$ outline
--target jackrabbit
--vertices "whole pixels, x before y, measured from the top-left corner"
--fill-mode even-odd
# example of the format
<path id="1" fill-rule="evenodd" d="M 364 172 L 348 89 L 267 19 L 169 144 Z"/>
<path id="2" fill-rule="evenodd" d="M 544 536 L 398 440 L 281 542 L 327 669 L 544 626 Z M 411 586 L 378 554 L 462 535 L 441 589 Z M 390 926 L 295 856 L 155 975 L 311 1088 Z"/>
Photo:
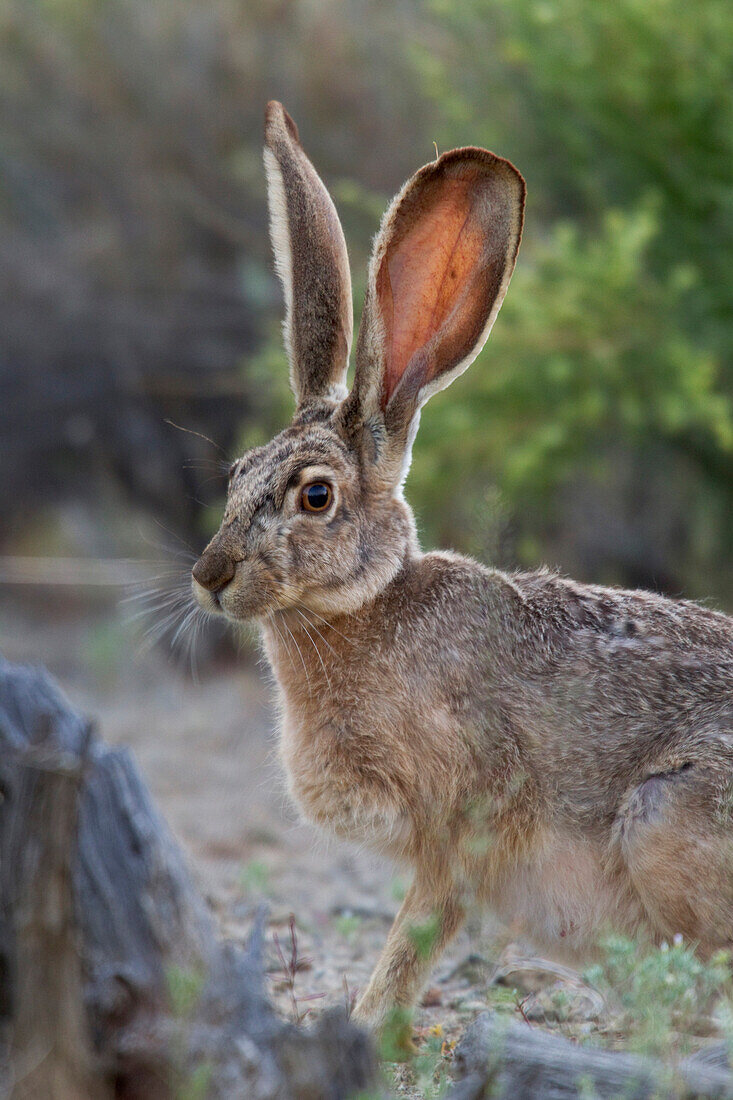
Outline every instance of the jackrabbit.
<path id="1" fill-rule="evenodd" d="M 371 840 L 414 869 L 414 878 L 355 1016 L 377 1027 L 393 1005 L 411 1006 L 437 954 L 460 926 L 468 900 L 483 902 L 540 944 L 572 958 L 587 952 L 605 926 L 657 940 L 679 932 L 707 952 L 733 942 L 733 619 L 690 603 L 637 592 L 581 585 L 546 571 L 507 575 L 450 552 L 422 554 L 402 491 L 422 404 L 467 369 L 486 341 L 507 289 L 522 233 L 525 184 L 511 163 L 480 148 L 454 149 L 417 171 L 390 205 L 375 241 L 350 393 L 345 385 L 352 330 L 351 288 L 345 241 L 333 203 L 299 143 L 297 128 L 280 103 L 267 107 L 265 154 L 273 246 L 286 304 L 285 339 L 297 407 L 293 423 L 268 444 L 250 451 L 233 465 L 223 523 L 193 569 L 195 598 L 203 608 L 235 620 L 258 618 L 282 698 L 281 752 L 292 796 L 308 819 L 345 837 Z M 413 928 L 433 922 L 429 951 L 419 950 Z"/>

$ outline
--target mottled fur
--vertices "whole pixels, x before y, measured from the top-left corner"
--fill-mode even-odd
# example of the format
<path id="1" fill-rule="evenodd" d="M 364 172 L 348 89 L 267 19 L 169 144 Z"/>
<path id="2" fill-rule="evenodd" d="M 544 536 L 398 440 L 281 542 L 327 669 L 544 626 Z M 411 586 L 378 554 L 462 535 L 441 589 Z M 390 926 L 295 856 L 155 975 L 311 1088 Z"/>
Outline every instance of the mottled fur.
<path id="1" fill-rule="evenodd" d="M 411 1005 L 435 955 L 460 926 L 466 906 L 476 899 L 489 905 L 518 931 L 571 958 L 588 952 L 605 926 L 656 939 L 679 932 L 707 951 L 733 942 L 733 620 L 689 602 L 574 583 L 548 572 L 507 575 L 451 553 L 422 554 L 401 488 L 422 402 L 468 365 L 485 339 L 509 281 L 521 231 L 524 184 L 511 165 L 481 150 L 454 150 L 413 177 L 386 215 L 375 245 L 352 392 L 344 400 L 332 388 L 342 380 L 332 341 L 324 336 L 322 358 L 293 365 L 298 411 L 292 425 L 267 445 L 249 452 L 235 465 L 222 526 L 194 569 L 194 590 L 201 605 L 236 620 L 257 617 L 282 701 L 281 754 L 292 796 L 309 819 L 342 836 L 370 840 L 414 868 L 414 879 L 356 1015 L 377 1026 L 393 1004 Z M 293 318 L 307 315 L 309 286 L 279 257 Z M 300 489 L 315 480 L 332 485 L 334 500 L 322 515 L 303 511 Z M 296 153 L 281 145 L 296 138 L 271 104 L 267 132 L 283 160 Z M 411 930 L 430 919 L 437 922 L 430 952 L 419 952 Z M 328 254 L 331 228 L 314 212 L 310 240 L 326 233 L 313 256 Z M 346 290 L 335 288 L 328 332 L 344 330 L 339 317 Z M 314 210 L 322 200 L 319 178 L 302 171 L 293 187 L 314 187 Z M 395 321 L 405 300 L 419 313 L 413 325 Z M 423 252 L 418 264 L 398 252 L 403 241 Z M 287 247 L 287 234 L 273 232 L 275 250 Z"/>

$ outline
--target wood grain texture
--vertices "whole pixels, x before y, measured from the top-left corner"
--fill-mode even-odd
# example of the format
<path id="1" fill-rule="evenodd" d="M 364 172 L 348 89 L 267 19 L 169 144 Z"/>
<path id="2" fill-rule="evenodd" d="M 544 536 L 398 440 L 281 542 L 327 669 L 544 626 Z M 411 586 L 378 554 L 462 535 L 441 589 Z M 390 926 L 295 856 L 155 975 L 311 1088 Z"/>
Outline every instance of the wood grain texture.
<path id="1" fill-rule="evenodd" d="M 705 1056 L 686 1059 L 673 1070 L 657 1061 L 626 1053 L 579 1046 L 564 1038 L 487 1012 L 478 1017 L 467 1030 L 456 1051 L 454 1069 L 459 1079 L 447 1100 L 482 1100 L 486 1097 L 531 1098 L 535 1100 L 566 1100 L 588 1096 L 601 1100 L 623 1097 L 627 1100 L 650 1100 L 661 1097 L 688 1100 L 695 1098 L 733 1098 L 733 1077 L 717 1058 L 706 1061 Z"/>
<path id="2" fill-rule="evenodd" d="M 296 1028 L 276 1017 L 265 994 L 262 956 L 263 921 L 261 916 L 246 950 L 219 942 L 213 921 L 188 872 L 182 854 L 156 809 L 132 757 L 125 749 L 110 749 L 91 735 L 89 722 L 70 708 L 48 675 L 41 669 L 12 666 L 0 659 L 0 967 L 4 979 L 0 1018 L 0 1096 L 16 1082 L 14 1097 L 86 1100 L 105 1097 L 110 1089 L 119 1100 L 168 1100 L 203 1072 L 211 1100 L 243 1096 L 256 1100 L 338 1100 L 370 1085 L 376 1068 L 368 1038 L 347 1021 L 342 1011 L 324 1014 L 313 1029 Z M 177 974 L 193 993 L 185 1012 L 170 992 Z M 28 1076 L 52 1073 L 55 1089 L 46 1088 L 46 1078 Z"/>

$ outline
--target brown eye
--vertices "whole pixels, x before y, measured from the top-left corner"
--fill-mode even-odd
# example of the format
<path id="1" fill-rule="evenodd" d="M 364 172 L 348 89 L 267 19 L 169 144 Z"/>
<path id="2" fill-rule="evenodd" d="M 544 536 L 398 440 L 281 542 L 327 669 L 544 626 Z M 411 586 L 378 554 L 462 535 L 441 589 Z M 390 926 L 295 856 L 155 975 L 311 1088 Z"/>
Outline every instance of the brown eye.
<path id="1" fill-rule="evenodd" d="M 304 487 L 301 494 L 301 502 L 304 510 L 311 512 L 323 512 L 328 508 L 332 501 L 333 496 L 331 488 L 328 484 L 321 482 L 314 482 Z"/>

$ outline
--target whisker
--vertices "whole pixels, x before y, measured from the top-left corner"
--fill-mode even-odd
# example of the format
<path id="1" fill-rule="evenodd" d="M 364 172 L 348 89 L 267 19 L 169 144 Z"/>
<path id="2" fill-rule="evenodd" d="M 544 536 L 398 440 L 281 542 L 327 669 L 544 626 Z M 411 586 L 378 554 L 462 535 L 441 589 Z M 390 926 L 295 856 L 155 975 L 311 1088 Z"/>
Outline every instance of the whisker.
<path id="1" fill-rule="evenodd" d="M 176 610 L 185 608 L 182 600 L 175 600 L 147 607 L 138 611 L 133 614 L 126 617 L 128 622 L 134 623 L 146 620 L 165 612 L 172 612 Z"/>
<path id="2" fill-rule="evenodd" d="M 188 651 L 190 671 L 193 682 L 198 685 L 199 681 L 198 668 L 196 658 L 197 646 L 200 640 L 206 618 L 202 610 L 196 607 L 192 627 L 192 631 L 188 641 Z"/>
<path id="3" fill-rule="evenodd" d="M 165 418 L 164 422 L 176 429 L 195 436 L 209 443 L 213 446 L 226 458 L 226 453 L 223 448 L 207 436 L 200 432 L 179 425 L 169 418 Z"/>
<path id="4" fill-rule="evenodd" d="M 337 658 L 340 656 L 323 635 L 315 624 L 308 618 L 305 618 L 309 626 L 314 630 L 317 635 Z M 302 617 L 306 617 L 304 612 L 302 610 L 295 608 Z"/>
<path id="5" fill-rule="evenodd" d="M 189 458 L 182 465 L 182 469 L 205 469 L 214 470 L 225 475 L 229 468 L 221 459 L 198 458 Z"/>
<path id="6" fill-rule="evenodd" d="M 351 639 L 347 637 L 336 628 L 331 622 L 320 615 L 310 608 L 308 608 L 309 613 L 327 626 L 342 638 L 348 643 L 352 645 L 356 643 Z"/>
<path id="7" fill-rule="evenodd" d="M 310 692 L 310 683 L 306 664 L 303 655 L 296 639 L 285 620 L 282 618 L 282 624 L 293 642 L 300 658 L 303 668 L 309 692 Z"/>
<path id="8" fill-rule="evenodd" d="M 190 595 L 190 584 L 187 577 L 183 578 L 178 577 L 173 586 L 157 585 L 144 591 L 129 594 L 121 598 L 120 603 L 137 606 L 164 597 Z"/>
<path id="9" fill-rule="evenodd" d="M 317 655 L 325 676 L 328 686 L 330 694 L 333 696 L 333 692 L 331 683 L 325 664 L 315 641 L 308 630 L 308 626 L 306 624 L 303 628 L 311 643 Z M 296 610 L 305 624 L 308 622 L 303 614 L 296 608 Z"/>
<path id="10" fill-rule="evenodd" d="M 226 476 L 218 472 L 211 475 L 203 480 L 198 482 L 198 487 L 202 488 L 208 485 L 215 480 L 221 482 L 224 478 Z M 203 503 L 195 499 L 190 497 L 187 499 L 194 499 L 198 503 Z M 211 505 L 203 505 L 206 507 L 211 507 Z"/>
<path id="11" fill-rule="evenodd" d="M 184 619 L 188 616 L 191 610 L 191 599 L 189 590 L 178 589 L 171 592 L 162 592 L 159 599 L 154 603 L 152 595 L 149 604 L 128 617 L 132 621 L 154 617 L 154 622 L 142 633 L 141 652 L 147 652 L 170 631 L 176 632 Z"/>
<path id="12" fill-rule="evenodd" d="M 295 672 L 295 665 L 288 645 L 284 636 L 279 629 L 275 615 L 276 614 L 270 615 L 270 620 L 281 642 L 293 669 Z"/>
<path id="13" fill-rule="evenodd" d="M 206 620 L 206 612 L 197 605 L 193 605 L 175 630 L 169 644 L 172 652 L 181 664 L 185 664 L 187 658 L 193 683 L 198 683 L 198 671 L 196 661 L 196 647 L 203 624 Z"/>
<path id="14" fill-rule="evenodd" d="M 207 618 L 206 612 L 197 605 L 192 597 L 190 569 L 179 564 L 160 562 L 158 572 L 127 586 L 127 593 L 118 601 L 123 609 L 125 621 L 135 625 L 138 632 L 138 651 L 142 656 L 164 641 L 176 660 L 188 665 L 193 682 L 198 682 L 197 649 Z M 172 556 L 190 560 L 194 555 L 176 550 Z"/>
<path id="15" fill-rule="evenodd" d="M 191 560 L 197 560 L 199 556 L 194 550 L 188 542 L 175 532 L 166 526 L 158 519 L 154 519 L 153 523 L 168 535 L 186 551 L 188 555 L 191 555 Z M 159 548 L 166 550 L 167 553 L 171 553 L 170 548 L 164 545 Z M 183 551 L 175 549 L 172 553 L 180 556 Z M 151 540 L 147 540 L 150 545 L 154 545 Z"/>
<path id="16" fill-rule="evenodd" d="M 188 611 L 178 626 L 170 641 L 171 648 L 175 648 L 179 638 L 190 625 L 196 614 L 196 608 L 192 607 Z"/>
<path id="17" fill-rule="evenodd" d="M 172 572 L 170 576 L 174 579 L 173 584 L 161 585 L 156 585 L 141 592 L 130 593 L 120 601 L 125 607 L 127 620 L 132 622 L 158 615 L 162 612 L 174 610 L 178 607 L 190 606 L 191 599 L 190 586 L 188 582 L 188 575 L 177 570 Z"/>
<path id="18" fill-rule="evenodd" d="M 144 633 L 144 638 L 148 638 L 152 636 L 162 637 L 163 634 L 187 612 L 187 608 L 183 605 L 179 605 L 174 607 L 171 611 L 151 625 Z"/>
<path id="19" fill-rule="evenodd" d="M 188 571 L 183 572 L 177 569 L 171 571 L 150 576 L 143 581 L 134 582 L 127 586 L 127 595 L 121 598 L 121 602 L 133 602 L 142 600 L 153 594 L 159 593 L 164 590 L 161 582 L 170 583 L 173 577 L 179 582 L 188 582 L 189 575 Z M 140 588 L 145 583 L 153 586 L 145 589 Z"/>

